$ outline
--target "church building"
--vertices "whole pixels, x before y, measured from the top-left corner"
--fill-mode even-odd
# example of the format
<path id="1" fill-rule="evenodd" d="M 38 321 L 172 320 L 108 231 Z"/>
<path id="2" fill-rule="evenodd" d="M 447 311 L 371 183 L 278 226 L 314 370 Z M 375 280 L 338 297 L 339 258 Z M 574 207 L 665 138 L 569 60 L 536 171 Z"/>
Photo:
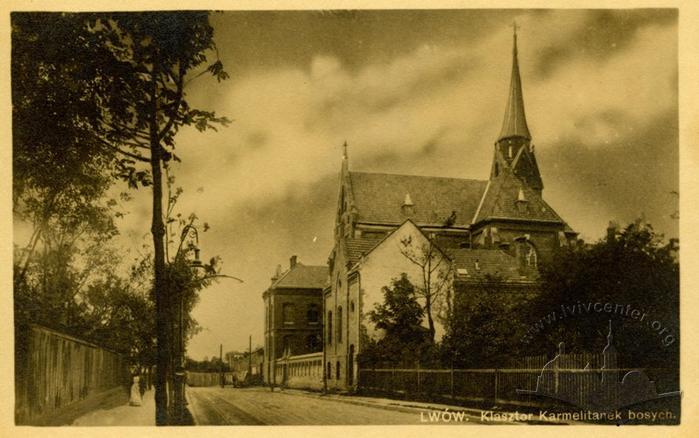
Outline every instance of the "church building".
<path id="1" fill-rule="evenodd" d="M 515 285 L 530 285 L 536 282 L 538 264 L 552 259 L 560 248 L 575 243 L 577 235 L 543 198 L 544 186 L 526 120 L 517 53 L 517 36 L 515 32 L 510 88 L 502 128 L 494 144 L 490 177 L 483 180 L 360 172 L 350 169 L 346 145 L 343 153 L 334 234 L 334 246 L 329 258 L 330 284 L 323 290 L 323 371 L 328 389 L 346 390 L 355 388 L 357 383 L 357 358 L 367 337 L 381 337 L 367 316 L 375 304 L 383 302 L 382 287 L 390 285 L 393 278 L 405 272 L 416 287 L 430 291 L 419 299 L 426 310 L 425 323 L 436 340 L 445 332 L 440 321 L 453 293 L 468 293 L 468 284 L 491 275 Z"/>

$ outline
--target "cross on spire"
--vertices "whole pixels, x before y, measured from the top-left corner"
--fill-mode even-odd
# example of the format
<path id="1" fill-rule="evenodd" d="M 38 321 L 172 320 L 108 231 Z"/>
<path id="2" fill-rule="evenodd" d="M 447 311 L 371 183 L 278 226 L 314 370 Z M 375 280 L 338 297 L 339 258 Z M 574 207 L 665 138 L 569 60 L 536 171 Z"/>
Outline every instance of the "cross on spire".
<path id="1" fill-rule="evenodd" d="M 345 140 L 342 147 L 342 158 L 346 160 L 348 157 L 347 149 L 348 147 L 347 141 Z"/>

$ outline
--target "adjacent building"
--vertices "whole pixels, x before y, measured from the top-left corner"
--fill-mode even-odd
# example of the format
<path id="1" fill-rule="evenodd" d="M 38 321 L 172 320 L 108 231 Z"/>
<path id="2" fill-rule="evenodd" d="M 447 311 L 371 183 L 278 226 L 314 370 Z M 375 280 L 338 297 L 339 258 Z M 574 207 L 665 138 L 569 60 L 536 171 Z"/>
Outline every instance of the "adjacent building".
<path id="1" fill-rule="evenodd" d="M 225 359 L 237 382 L 241 383 L 250 384 L 262 383 L 264 375 L 264 347 L 258 347 L 251 351 L 241 352 L 234 351 L 225 353 Z"/>
<path id="2" fill-rule="evenodd" d="M 328 275 L 328 266 L 308 266 L 298 262 L 297 257 L 292 255 L 288 270 L 283 272 L 280 265 L 271 279 L 271 285 L 263 294 L 265 309 L 265 337 L 263 371 L 265 383 L 276 383 L 276 363 L 279 358 L 318 352 L 322 351 L 322 291 L 327 283 Z"/>

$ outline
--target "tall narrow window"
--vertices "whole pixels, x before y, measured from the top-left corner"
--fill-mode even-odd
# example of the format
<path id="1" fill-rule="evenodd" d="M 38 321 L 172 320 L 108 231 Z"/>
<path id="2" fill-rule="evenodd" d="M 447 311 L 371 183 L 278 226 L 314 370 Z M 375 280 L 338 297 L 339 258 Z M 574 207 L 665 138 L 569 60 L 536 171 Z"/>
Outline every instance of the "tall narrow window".
<path id="1" fill-rule="evenodd" d="M 530 244 L 528 244 L 528 246 L 526 250 L 526 259 L 527 265 L 533 268 L 537 268 L 537 264 L 538 260 L 536 249 Z"/>
<path id="2" fill-rule="evenodd" d="M 317 305 L 315 304 L 309 304 L 307 310 L 307 322 L 310 324 L 318 324 L 319 322 L 319 310 Z"/>
<path id="3" fill-rule="evenodd" d="M 342 308 L 340 305 L 337 310 L 337 340 L 338 344 L 343 342 L 342 341 L 342 327 L 343 323 L 342 318 Z"/>
<path id="4" fill-rule="evenodd" d="M 328 311 L 328 317 L 327 322 L 328 320 L 327 329 L 327 344 L 330 345 L 332 344 L 333 330 L 333 325 L 332 327 L 333 321 L 333 316 L 332 311 Z"/>
<path id="5" fill-rule="evenodd" d="M 285 325 L 289 325 L 294 324 L 294 305 L 291 303 L 284 303 L 282 308 L 283 320 L 283 321 Z"/>

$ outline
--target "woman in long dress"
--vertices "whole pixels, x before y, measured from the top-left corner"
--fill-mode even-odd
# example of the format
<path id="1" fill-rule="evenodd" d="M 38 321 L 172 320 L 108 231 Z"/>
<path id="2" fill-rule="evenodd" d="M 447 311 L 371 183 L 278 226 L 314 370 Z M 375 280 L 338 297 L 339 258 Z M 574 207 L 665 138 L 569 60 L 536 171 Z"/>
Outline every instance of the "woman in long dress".
<path id="1" fill-rule="evenodd" d="M 139 382 L 140 378 L 137 374 L 133 378 L 133 382 L 131 386 L 130 392 L 130 396 L 129 405 L 134 406 L 141 406 L 142 402 L 140 391 L 140 387 Z"/>

